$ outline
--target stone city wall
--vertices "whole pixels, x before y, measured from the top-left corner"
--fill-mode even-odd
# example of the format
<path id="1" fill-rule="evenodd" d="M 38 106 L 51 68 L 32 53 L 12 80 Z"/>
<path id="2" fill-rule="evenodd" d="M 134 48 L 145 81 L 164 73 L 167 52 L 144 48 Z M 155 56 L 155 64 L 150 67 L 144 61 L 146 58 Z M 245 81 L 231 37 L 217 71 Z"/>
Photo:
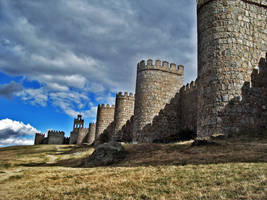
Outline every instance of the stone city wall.
<path id="1" fill-rule="evenodd" d="M 87 128 L 80 128 L 79 130 L 78 128 L 77 143 L 78 145 L 82 145 L 81 144 L 86 142 L 86 139 L 89 132 L 89 129 Z"/>
<path id="2" fill-rule="evenodd" d="M 167 61 L 162 62 L 158 60 L 156 60 L 154 65 L 153 62 L 150 58 L 147 62 L 143 61 L 139 62 L 137 68 L 136 92 L 135 97 L 134 119 L 133 134 L 133 141 L 144 142 L 148 142 L 150 141 L 145 141 L 147 137 L 145 136 L 143 131 L 144 127 L 152 123 L 155 116 L 159 114 L 160 110 L 164 108 L 176 94 L 183 85 L 184 77 L 184 66 L 177 66 L 173 63 L 169 65 Z"/>
<path id="3" fill-rule="evenodd" d="M 96 128 L 96 140 L 110 124 L 114 119 L 114 115 L 115 107 L 114 105 L 110 106 L 108 103 L 107 105 L 101 104 L 103 105 L 98 105 L 97 115 Z"/>
<path id="4" fill-rule="evenodd" d="M 48 132 L 48 144 L 63 144 L 64 142 L 64 134 L 66 134 L 62 131 L 58 131 L 50 130 Z"/>
<path id="5" fill-rule="evenodd" d="M 89 130 L 87 138 L 87 143 L 89 143 L 89 145 L 93 144 L 95 140 L 96 128 L 96 124 L 94 123 L 90 123 L 89 126 Z"/>
<path id="6" fill-rule="evenodd" d="M 180 91 L 180 100 L 179 98 L 180 103 L 177 113 L 179 117 L 177 117 L 179 121 L 177 124 L 179 130 L 184 129 L 189 129 L 195 132 L 197 131 L 197 96 L 198 92 L 197 87 L 197 83 L 194 81 L 193 80 L 190 84 L 186 84 L 188 85 L 182 87 Z"/>
<path id="7" fill-rule="evenodd" d="M 68 144 L 76 144 L 77 143 L 78 133 L 78 129 L 74 129 L 70 134 L 70 143 Z"/>
<path id="8" fill-rule="evenodd" d="M 253 69 L 259 63 L 259 57 L 263 56 L 265 51 L 267 51 L 267 12 L 266 1 L 256 0 L 252 1 L 246 0 L 207 0 L 198 2 L 198 78 L 199 82 L 198 91 L 198 113 L 197 132 L 199 137 L 209 136 L 215 133 L 222 133 L 227 135 L 232 132 L 240 130 L 233 124 L 231 124 L 230 115 L 225 108 L 232 100 L 242 96 L 242 88 L 245 82 L 250 82 Z"/>
<path id="9" fill-rule="evenodd" d="M 37 133 L 35 135 L 34 145 L 43 144 L 43 140 L 45 139 L 45 134 Z"/>
<path id="10" fill-rule="evenodd" d="M 126 123 L 129 119 L 130 121 L 131 116 L 133 116 L 134 112 L 134 108 L 135 96 L 131 93 L 128 94 L 126 91 L 123 95 L 122 92 L 120 92 L 116 94 L 115 112 L 114 117 L 114 133 L 113 137 L 117 138 L 114 140 L 117 140 L 119 136 L 118 137 L 118 133 Z"/>

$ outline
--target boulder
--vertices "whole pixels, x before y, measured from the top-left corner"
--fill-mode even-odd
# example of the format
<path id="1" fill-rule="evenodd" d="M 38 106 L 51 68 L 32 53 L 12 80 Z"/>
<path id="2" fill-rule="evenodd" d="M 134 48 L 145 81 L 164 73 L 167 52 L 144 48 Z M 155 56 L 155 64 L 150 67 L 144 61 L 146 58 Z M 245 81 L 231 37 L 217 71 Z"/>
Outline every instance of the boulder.
<path id="1" fill-rule="evenodd" d="M 88 167 L 105 166 L 117 163 L 125 158 L 126 153 L 125 150 L 121 144 L 122 143 L 114 142 L 108 142 L 110 143 L 106 143 L 98 145 L 95 150 L 89 157 L 85 162 L 85 166 Z"/>

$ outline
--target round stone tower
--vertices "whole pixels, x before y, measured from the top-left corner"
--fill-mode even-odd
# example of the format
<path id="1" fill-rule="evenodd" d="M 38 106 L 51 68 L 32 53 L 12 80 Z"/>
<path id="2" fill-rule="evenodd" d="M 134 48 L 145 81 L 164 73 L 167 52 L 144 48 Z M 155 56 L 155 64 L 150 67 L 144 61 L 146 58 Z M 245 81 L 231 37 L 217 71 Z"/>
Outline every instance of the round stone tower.
<path id="1" fill-rule="evenodd" d="M 89 145 L 93 144 L 93 143 L 95 140 L 96 128 L 96 124 L 94 123 L 90 123 L 89 125 L 89 129 L 87 139 L 87 143 L 89 143 Z"/>
<path id="2" fill-rule="evenodd" d="M 230 111 L 224 109 L 233 99 L 242 99 L 242 88 L 245 81 L 251 81 L 251 74 L 254 67 L 257 67 L 260 58 L 263 57 L 267 49 L 267 1 L 257 0 L 199 0 L 197 5 L 198 23 L 198 78 L 199 82 L 198 107 L 198 115 L 197 130 L 198 136 L 202 137 L 209 136 L 215 133 L 231 134 L 240 130 L 237 124 L 231 122 L 235 119 L 230 119 L 229 116 L 234 116 L 234 114 L 229 114 Z"/>
<path id="3" fill-rule="evenodd" d="M 114 105 L 110 106 L 108 103 L 107 105 L 101 104 L 103 105 L 98 105 L 97 115 L 96 128 L 96 140 L 104 131 L 114 120 L 114 113 L 115 107 Z"/>
<path id="4" fill-rule="evenodd" d="M 115 139 L 118 133 L 121 129 L 131 117 L 134 113 L 134 106 L 135 98 L 133 94 L 125 92 L 123 95 L 122 92 L 120 92 L 116 94 L 115 112 L 114 119 L 114 137 Z"/>
<path id="5" fill-rule="evenodd" d="M 180 65 L 178 66 L 173 63 L 169 65 L 168 61 L 163 61 L 161 65 L 161 60 L 156 60 L 154 65 L 152 60 L 150 59 L 146 61 L 141 61 L 137 66 L 136 94 L 135 95 L 134 121 L 133 130 L 133 141 L 142 142 L 151 142 L 149 137 L 147 137 L 144 131 L 144 127 L 152 122 L 154 117 L 159 114 L 160 110 L 164 108 L 167 103 L 171 100 L 183 85 L 184 77 L 184 67 Z"/>

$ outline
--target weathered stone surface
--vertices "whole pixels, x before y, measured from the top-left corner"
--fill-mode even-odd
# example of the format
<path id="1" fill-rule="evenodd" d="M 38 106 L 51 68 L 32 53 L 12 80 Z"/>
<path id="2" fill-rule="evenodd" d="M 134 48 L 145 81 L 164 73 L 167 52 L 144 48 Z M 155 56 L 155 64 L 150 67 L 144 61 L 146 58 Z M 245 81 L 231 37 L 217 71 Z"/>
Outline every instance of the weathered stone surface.
<path id="1" fill-rule="evenodd" d="M 247 122 L 251 125 L 257 121 L 265 122 L 263 118 L 252 114 L 253 106 L 260 114 L 260 110 L 254 106 L 251 100 L 240 100 L 244 97 L 254 99 L 258 102 L 256 89 L 250 89 L 251 94 L 243 94 L 243 87 L 245 82 L 251 82 L 251 76 L 253 68 L 257 67 L 260 57 L 263 57 L 266 51 L 267 39 L 267 35 L 265 30 L 267 30 L 267 12 L 266 1 L 258 0 L 202 0 L 198 2 L 198 78 L 199 82 L 198 87 L 198 113 L 197 132 L 200 137 L 210 136 L 215 133 L 221 133 L 226 134 L 238 132 L 242 125 L 249 126 L 239 120 Z M 239 103 L 236 103 L 238 98 L 240 98 Z M 263 105 L 259 101 L 258 105 Z M 234 107 L 233 104 L 239 104 Z"/>
<path id="2" fill-rule="evenodd" d="M 90 145 L 94 143 L 95 139 L 96 129 L 96 124 L 94 123 L 90 123 L 89 126 L 89 130 L 86 142 Z"/>
<path id="3" fill-rule="evenodd" d="M 48 133 L 48 144 L 64 144 L 64 134 L 66 134 L 62 131 L 59 131 L 49 130 Z"/>
<path id="4" fill-rule="evenodd" d="M 126 125 L 127 121 L 133 116 L 134 112 L 134 108 L 135 96 L 131 93 L 128 94 L 126 91 L 123 95 L 120 91 L 120 93 L 117 93 L 116 98 L 115 108 L 114 121 L 114 131 L 112 135 L 114 140 L 122 140 L 122 134 L 119 132 L 122 131 L 123 126 Z"/>
<path id="5" fill-rule="evenodd" d="M 104 131 L 114 120 L 114 115 L 115 107 L 114 105 L 110 106 L 108 103 L 107 105 L 101 104 L 103 105 L 98 105 L 97 115 L 96 128 L 96 140 Z"/>
<path id="6" fill-rule="evenodd" d="M 116 142 L 108 142 L 110 143 L 105 143 L 97 146 L 95 150 L 92 155 L 90 155 L 88 159 L 85 162 L 85 166 L 90 167 L 100 166 L 104 166 L 113 164 L 117 163 L 126 157 L 126 153 L 123 147 L 120 143 Z"/>
<path id="7" fill-rule="evenodd" d="M 183 75 L 184 71 L 184 66 L 177 66 L 173 63 L 169 65 L 169 63 L 165 61 L 162 62 L 158 60 L 153 65 L 153 61 L 149 59 L 147 62 L 143 61 L 140 62 L 137 67 L 137 75 L 136 88 L 135 99 L 134 118 L 133 135 L 134 141 L 143 142 L 152 142 L 152 138 L 148 136 L 146 131 L 143 131 L 145 127 L 153 122 L 154 117 L 158 115 L 161 109 L 165 109 L 164 108 L 176 94 L 182 86 L 184 77 Z"/>

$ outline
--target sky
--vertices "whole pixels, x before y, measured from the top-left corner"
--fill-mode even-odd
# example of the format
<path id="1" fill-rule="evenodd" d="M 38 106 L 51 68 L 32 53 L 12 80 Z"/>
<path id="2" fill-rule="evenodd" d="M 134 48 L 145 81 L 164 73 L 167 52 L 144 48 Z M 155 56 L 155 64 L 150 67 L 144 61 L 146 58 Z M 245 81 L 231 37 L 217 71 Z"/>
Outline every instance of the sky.
<path id="1" fill-rule="evenodd" d="M 0 147 L 12 145 L 33 145 L 34 136 L 36 132 L 46 133 L 50 129 L 64 131 L 66 136 L 70 134 L 73 124 L 73 118 L 82 113 L 85 122 L 87 128 L 89 123 L 96 121 L 97 104 L 114 104 L 116 92 L 135 92 L 136 69 L 137 63 L 150 58 L 164 60 L 185 66 L 185 84 L 195 79 L 197 71 L 197 38 L 196 15 L 196 0 L 188 0 L 78 0 L 0 0 Z"/>

